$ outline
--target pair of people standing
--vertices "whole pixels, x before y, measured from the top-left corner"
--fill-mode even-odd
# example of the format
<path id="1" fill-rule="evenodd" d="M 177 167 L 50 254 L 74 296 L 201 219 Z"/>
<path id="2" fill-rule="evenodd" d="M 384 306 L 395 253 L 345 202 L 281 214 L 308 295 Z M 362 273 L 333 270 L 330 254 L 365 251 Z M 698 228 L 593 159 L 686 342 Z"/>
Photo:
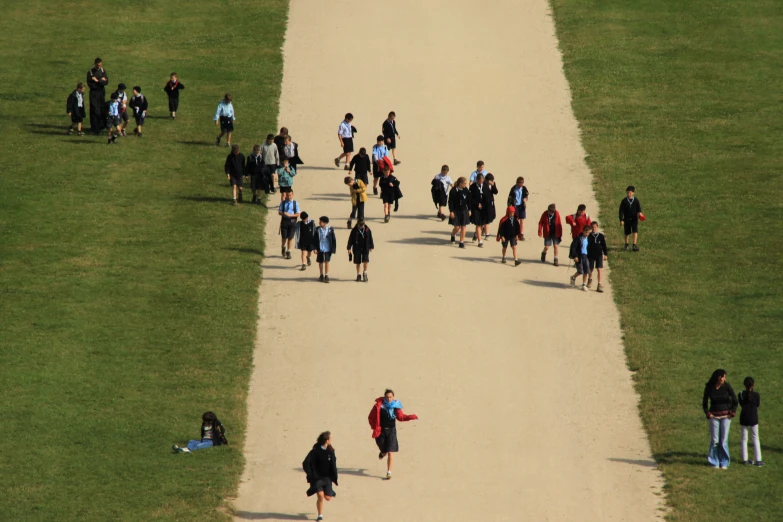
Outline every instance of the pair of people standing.
<path id="1" fill-rule="evenodd" d="M 498 191 L 494 181 L 494 176 L 490 173 L 486 174 L 478 173 L 475 178 L 469 189 L 471 197 L 471 223 L 476 226 L 473 241 L 478 241 L 478 247 L 483 247 L 483 243 L 482 238 L 489 236 L 489 225 L 496 219 L 496 212 L 494 198 Z"/>
<path id="2" fill-rule="evenodd" d="M 354 117 L 350 112 L 346 114 L 338 129 L 338 139 L 343 152 L 334 160 L 336 168 L 340 166 L 340 162 L 344 157 L 345 161 L 345 170 L 351 170 L 351 156 L 354 151 L 354 136 L 358 131 L 352 124 Z M 393 165 L 398 165 L 402 162 L 397 159 L 396 150 L 396 143 L 400 136 L 396 126 L 396 115 L 394 111 L 390 111 L 386 119 L 382 124 L 381 130 L 382 134 L 377 140 L 383 144 L 390 150 L 393 157 Z"/>

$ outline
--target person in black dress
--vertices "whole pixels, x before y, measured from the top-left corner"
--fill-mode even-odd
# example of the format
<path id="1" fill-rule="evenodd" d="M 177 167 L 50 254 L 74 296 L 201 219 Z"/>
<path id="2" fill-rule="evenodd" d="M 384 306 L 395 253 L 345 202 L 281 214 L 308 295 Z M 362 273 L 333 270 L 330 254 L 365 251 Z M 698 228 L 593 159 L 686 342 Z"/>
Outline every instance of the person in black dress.
<path id="1" fill-rule="evenodd" d="M 485 184 L 487 188 L 485 191 L 486 197 L 484 205 L 485 218 L 484 233 L 485 238 L 490 235 L 489 227 L 493 223 L 497 216 L 494 197 L 499 192 L 495 184 L 495 179 L 493 173 L 488 173 L 485 178 Z"/>
<path id="2" fill-rule="evenodd" d="M 89 100 L 90 102 L 90 121 L 91 131 L 96 134 L 100 134 L 100 131 L 105 127 L 106 123 L 105 104 L 106 106 L 105 93 L 105 87 L 108 83 L 108 75 L 102 66 L 102 62 L 101 58 L 96 58 L 94 62 L 94 67 L 89 70 L 86 76 L 86 83 L 90 90 Z"/>
<path id="3" fill-rule="evenodd" d="M 323 510 L 324 500 L 329 501 L 336 496 L 332 484 L 338 485 L 338 477 L 335 451 L 332 445 L 331 433 L 327 431 L 320 434 L 315 444 L 302 463 L 306 475 L 306 479 L 310 486 L 306 492 L 307 496 L 317 495 L 317 509 L 318 515 L 317 520 L 323 520 Z"/>
<path id="4" fill-rule="evenodd" d="M 371 169 L 372 159 L 367 153 L 367 149 L 363 147 L 359 149 L 359 154 L 351 159 L 349 166 L 349 171 L 354 171 L 356 179 L 362 180 L 365 186 L 369 185 L 369 179 L 368 174 Z"/>
<path id="5" fill-rule="evenodd" d="M 470 186 L 469 190 L 471 197 L 471 222 L 476 227 L 472 241 L 478 240 L 478 247 L 483 247 L 482 235 L 484 234 L 484 226 L 486 222 L 486 193 L 488 189 L 484 179 L 484 175 L 480 172 L 476 178 L 475 182 Z"/>
<path id="6" fill-rule="evenodd" d="M 401 193 L 399 187 L 400 182 L 391 172 L 389 166 L 384 166 L 383 171 L 383 176 L 380 181 L 381 197 L 384 208 L 384 222 L 389 223 L 392 205 L 394 205 L 395 213 L 398 208 L 398 201 L 401 196 Z"/>
<path id="7" fill-rule="evenodd" d="M 250 177 L 252 195 L 252 199 L 251 203 L 261 205 L 261 190 L 269 191 L 266 185 L 266 178 L 264 175 L 264 166 L 261 154 L 261 146 L 257 143 L 253 148 L 252 154 L 247 157 L 244 173 L 245 177 Z"/>
<path id="8" fill-rule="evenodd" d="M 456 241 L 455 235 L 459 232 L 460 235 L 459 248 L 464 248 L 464 243 L 466 232 L 466 228 L 469 223 L 471 211 L 470 206 L 471 198 L 470 193 L 467 187 L 467 179 L 464 177 L 460 177 L 450 192 L 448 200 L 449 214 L 449 224 L 453 226 L 451 234 L 451 244 Z"/>
<path id="9" fill-rule="evenodd" d="M 388 118 L 382 123 L 382 134 L 383 134 L 385 143 L 393 155 L 393 162 L 395 166 L 400 164 L 402 162 L 396 158 L 396 141 L 400 136 L 396 127 L 396 115 L 393 111 L 388 114 Z"/>

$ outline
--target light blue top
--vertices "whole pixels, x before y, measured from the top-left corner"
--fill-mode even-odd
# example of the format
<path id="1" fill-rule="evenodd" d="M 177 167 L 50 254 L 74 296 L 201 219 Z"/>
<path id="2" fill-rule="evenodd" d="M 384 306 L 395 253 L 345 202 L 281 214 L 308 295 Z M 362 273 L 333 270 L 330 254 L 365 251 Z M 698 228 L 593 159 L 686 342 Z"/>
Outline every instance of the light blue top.
<path id="1" fill-rule="evenodd" d="M 523 204 L 523 194 L 524 192 L 523 187 L 519 187 L 515 185 L 513 189 L 514 190 L 515 198 L 515 206 L 519 206 Z"/>
<path id="2" fill-rule="evenodd" d="M 471 173 L 469 180 L 471 183 L 475 183 L 478 174 L 480 173 L 484 175 L 486 178 L 486 172 L 483 168 L 481 171 L 475 171 Z"/>
<path id="3" fill-rule="evenodd" d="M 109 102 L 109 116 L 115 117 L 119 116 L 119 112 L 118 111 L 119 105 L 118 101 L 114 100 Z"/>
<path id="4" fill-rule="evenodd" d="M 585 236 L 580 236 L 580 252 L 583 256 L 588 254 L 588 238 L 584 237 Z"/>
<path id="5" fill-rule="evenodd" d="M 379 145 L 373 145 L 373 160 L 376 162 L 381 160 L 385 157 L 389 156 L 389 149 L 385 144 Z"/>
<path id="6" fill-rule="evenodd" d="M 319 250 L 322 252 L 331 252 L 331 246 L 329 236 L 329 232 L 331 227 L 328 225 L 324 228 L 318 227 L 319 245 Z"/>
<path id="7" fill-rule="evenodd" d="M 296 214 L 300 213 L 300 209 L 298 201 L 291 200 L 293 201 L 285 201 L 281 202 L 279 207 L 279 211 L 281 215 L 286 213 L 291 214 Z"/>
<path id="8" fill-rule="evenodd" d="M 234 121 L 235 117 L 234 110 L 232 103 L 228 101 L 228 103 L 224 100 L 219 103 L 214 117 L 214 121 L 218 121 L 220 117 L 224 117 L 229 118 Z"/>

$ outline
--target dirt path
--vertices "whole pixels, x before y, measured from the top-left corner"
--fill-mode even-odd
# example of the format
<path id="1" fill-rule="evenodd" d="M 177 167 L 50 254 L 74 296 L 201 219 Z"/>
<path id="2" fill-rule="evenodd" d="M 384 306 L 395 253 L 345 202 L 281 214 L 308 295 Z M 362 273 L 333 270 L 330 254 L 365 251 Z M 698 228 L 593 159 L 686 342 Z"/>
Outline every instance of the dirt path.
<path id="1" fill-rule="evenodd" d="M 276 214 L 270 211 L 254 375 L 251 389 L 246 471 L 236 505 L 238 520 L 313 520 L 315 500 L 306 498 L 301 462 L 320 430 L 332 430 L 342 475 L 337 498 L 327 506 L 326 520 L 395 522 L 476 521 L 643 521 L 658 518 L 660 483 L 636 409 L 636 398 L 624 360 L 617 313 L 610 294 L 584 293 L 567 287 L 569 270 L 538 261 L 542 245 L 534 233 L 538 215 L 554 201 L 564 216 L 584 201 L 591 215 L 598 215 L 546 0 L 495 0 L 489 3 L 445 0 L 379 2 L 294 0 L 291 6 L 280 122 L 289 128 L 308 167 L 296 179 L 297 199 L 311 216 L 329 215 L 337 229 L 338 248 L 329 285 L 317 283 L 317 266 L 304 273 L 280 257 Z M 448 244 L 448 226 L 436 220 L 429 194 L 430 180 L 446 162 L 453 178 L 469 174 L 480 158 L 499 181 L 499 207 L 517 175 L 525 175 L 531 193 L 526 242 L 521 243 L 522 266 L 500 265 L 498 243 L 460 250 Z M 331 161 L 338 153 L 336 131 L 344 112 L 354 112 L 358 146 L 370 148 L 389 109 L 398 113 L 401 188 L 404 194 L 399 214 L 383 225 L 381 202 L 374 197 L 366 204 L 376 243 L 368 284 L 356 283 L 344 249 L 348 234 L 345 224 L 350 205 L 342 177 Z M 392 481 L 386 482 L 366 420 L 373 401 L 389 385 L 410 412 L 422 420 L 398 426 L 401 449 Z"/>

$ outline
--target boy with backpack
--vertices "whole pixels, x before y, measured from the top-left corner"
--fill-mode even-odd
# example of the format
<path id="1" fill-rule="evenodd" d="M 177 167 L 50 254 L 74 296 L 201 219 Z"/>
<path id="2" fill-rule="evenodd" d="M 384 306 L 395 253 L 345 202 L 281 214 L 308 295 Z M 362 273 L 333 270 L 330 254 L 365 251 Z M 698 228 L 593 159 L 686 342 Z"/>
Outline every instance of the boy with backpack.
<path id="1" fill-rule="evenodd" d="M 84 101 L 84 93 L 86 88 L 83 82 L 78 82 L 75 89 L 68 97 L 66 107 L 66 111 L 70 118 L 71 122 L 68 132 L 68 135 L 73 134 L 75 125 L 78 136 L 84 136 L 82 129 L 83 120 L 86 116 L 86 111 Z"/>
<path id="2" fill-rule="evenodd" d="M 281 241 L 281 254 L 284 259 L 291 259 L 291 247 L 296 234 L 297 223 L 301 210 L 298 202 L 293 199 L 293 191 L 286 193 L 279 206 L 278 213 L 281 217 L 280 229 Z"/>
<path id="3" fill-rule="evenodd" d="M 637 244 L 638 236 L 638 225 L 640 218 L 643 219 L 642 210 L 639 200 L 635 196 L 635 186 L 628 186 L 626 191 L 627 196 L 620 202 L 619 213 L 620 224 L 624 227 L 625 239 L 625 244 L 624 251 L 628 250 L 629 235 L 633 234 L 633 251 L 638 253 L 639 249 Z"/>
<path id="4" fill-rule="evenodd" d="M 522 263 L 518 258 L 517 251 L 517 239 L 521 234 L 520 221 L 516 216 L 516 208 L 513 206 L 508 206 L 506 215 L 500 221 L 496 240 L 502 243 L 502 256 L 501 263 L 505 264 L 507 248 L 510 243 L 513 254 L 515 267 Z"/>
<path id="5" fill-rule="evenodd" d="M 582 291 L 588 291 L 587 285 L 587 281 L 589 273 L 588 246 L 589 242 L 587 237 L 590 233 L 591 229 L 589 226 L 585 226 L 581 234 L 573 240 L 570 247 L 569 256 L 576 264 L 576 273 L 570 277 L 571 287 L 575 286 L 577 276 L 582 275 Z"/>
<path id="6" fill-rule="evenodd" d="M 107 105 L 107 121 L 106 126 L 108 130 L 108 139 L 107 144 L 111 144 L 116 143 L 116 138 L 119 134 L 122 121 L 119 111 L 119 105 L 117 92 L 110 94 L 110 100 Z"/>
<path id="7" fill-rule="evenodd" d="M 605 236 L 599 232 L 599 225 L 597 221 L 591 222 L 591 232 L 588 238 L 588 248 L 589 276 L 587 284 L 588 289 L 591 287 L 593 270 L 597 270 L 597 286 L 596 291 L 602 294 L 603 290 L 601 282 L 603 263 L 607 258 L 608 251 Z"/>
<path id="8" fill-rule="evenodd" d="M 317 256 L 316 260 L 319 265 L 319 281 L 329 284 L 329 264 L 332 255 L 336 253 L 336 237 L 333 228 L 328 225 L 330 219 L 326 216 L 319 217 L 319 226 L 316 230 L 315 246 L 317 252 Z"/>
<path id="9" fill-rule="evenodd" d="M 366 226 L 363 218 L 359 218 L 356 225 L 350 232 L 347 246 L 349 258 L 349 261 L 353 261 L 356 267 L 357 274 L 356 279 L 357 282 L 368 282 L 368 273 L 369 257 L 374 248 L 374 244 L 371 229 Z M 363 264 L 363 273 L 360 272 Z"/>

